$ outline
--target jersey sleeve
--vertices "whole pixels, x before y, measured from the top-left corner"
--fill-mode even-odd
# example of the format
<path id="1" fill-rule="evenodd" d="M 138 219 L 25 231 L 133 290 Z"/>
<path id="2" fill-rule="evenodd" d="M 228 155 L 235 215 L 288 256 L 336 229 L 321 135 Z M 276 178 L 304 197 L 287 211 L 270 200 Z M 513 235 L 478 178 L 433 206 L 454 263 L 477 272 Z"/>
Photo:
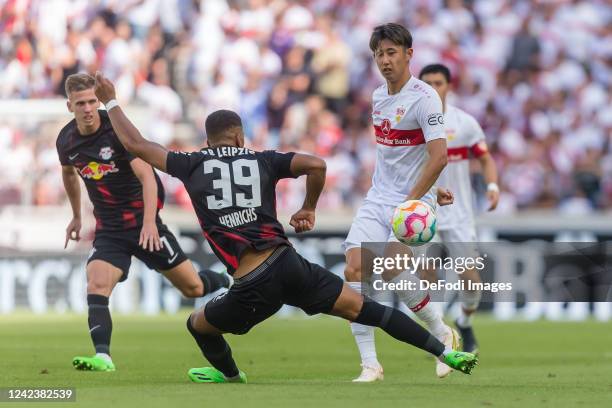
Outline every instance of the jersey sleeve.
<path id="1" fill-rule="evenodd" d="M 61 132 L 57 139 L 56 143 L 56 147 L 60 163 L 63 166 L 72 165 L 69 161 L 67 153 L 62 142 L 63 137 Z"/>
<path id="2" fill-rule="evenodd" d="M 290 167 L 292 159 L 295 154 L 294 152 L 282 153 L 270 150 L 263 152 L 270 164 L 275 176 L 277 179 L 288 178 L 294 178 L 298 177 L 291 172 Z"/>
<path id="3" fill-rule="evenodd" d="M 471 153 L 474 157 L 480 157 L 488 152 L 488 148 L 485 139 L 485 135 L 481 127 L 474 117 L 467 115 L 467 129 L 469 137 L 468 145 Z"/>
<path id="4" fill-rule="evenodd" d="M 167 155 L 166 162 L 166 172 L 172 176 L 179 178 L 180 180 L 184 180 L 188 178 L 192 172 L 193 168 L 198 165 L 199 161 L 197 159 L 198 154 L 194 152 L 169 151 Z"/>
<path id="5" fill-rule="evenodd" d="M 442 103 L 438 95 L 434 91 L 427 96 L 422 98 L 421 98 L 417 105 L 416 114 L 416 118 L 423 132 L 426 143 L 427 142 L 437 139 L 445 138 L 443 113 L 442 110 Z"/>

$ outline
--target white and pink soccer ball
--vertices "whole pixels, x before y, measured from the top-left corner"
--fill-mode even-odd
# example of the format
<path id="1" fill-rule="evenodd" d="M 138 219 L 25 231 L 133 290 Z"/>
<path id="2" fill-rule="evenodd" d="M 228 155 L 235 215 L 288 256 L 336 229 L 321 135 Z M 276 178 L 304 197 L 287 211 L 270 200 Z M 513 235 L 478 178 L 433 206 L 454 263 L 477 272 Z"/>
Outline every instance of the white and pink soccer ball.
<path id="1" fill-rule="evenodd" d="M 436 218 L 434 210 L 426 203 L 420 200 L 409 200 L 399 205 L 395 210 L 392 219 L 392 227 L 395 237 L 401 242 L 410 246 L 420 246 L 432 240 L 436 232 Z"/>

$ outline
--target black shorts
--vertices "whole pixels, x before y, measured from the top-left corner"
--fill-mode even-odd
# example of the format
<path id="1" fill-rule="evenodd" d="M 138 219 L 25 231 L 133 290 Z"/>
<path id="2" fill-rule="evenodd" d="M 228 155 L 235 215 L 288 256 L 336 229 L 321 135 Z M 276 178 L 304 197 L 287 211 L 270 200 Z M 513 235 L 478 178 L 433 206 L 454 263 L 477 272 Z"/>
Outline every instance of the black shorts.
<path id="1" fill-rule="evenodd" d="M 290 246 L 281 246 L 274 251 L 267 260 L 250 273 L 235 281 L 229 291 L 214 298 L 205 306 L 205 317 L 210 324 L 223 331 L 235 334 L 245 334 L 253 327 L 278 311 L 283 304 L 299 307 L 310 315 L 330 312 L 343 289 L 343 280 L 331 272 L 316 264 L 312 264 L 303 258 Z"/>
<path id="2" fill-rule="evenodd" d="M 124 231 L 114 232 L 97 232 L 93 243 L 93 247 L 87 262 L 88 263 L 94 260 L 101 260 L 109 263 L 122 270 L 123 274 L 120 283 L 127 279 L 131 262 L 131 257 L 134 256 L 143 262 L 151 269 L 159 271 L 163 271 L 171 269 L 188 259 L 180 246 L 176 238 L 168 229 L 164 224 L 157 224 L 158 232 L 163 245 L 161 250 L 152 252 L 144 249 L 138 245 L 141 229 L 137 228 Z"/>

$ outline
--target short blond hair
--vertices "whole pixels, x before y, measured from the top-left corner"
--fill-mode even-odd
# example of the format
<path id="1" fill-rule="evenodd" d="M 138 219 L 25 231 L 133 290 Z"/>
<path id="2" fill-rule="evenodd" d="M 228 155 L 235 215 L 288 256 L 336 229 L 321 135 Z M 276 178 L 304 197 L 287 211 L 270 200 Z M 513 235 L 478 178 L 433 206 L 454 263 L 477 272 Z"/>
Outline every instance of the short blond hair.
<path id="1" fill-rule="evenodd" d="M 95 78 L 87 73 L 76 73 L 68 76 L 65 82 L 65 91 L 67 96 L 70 96 L 70 92 L 77 92 L 93 88 L 95 87 Z"/>

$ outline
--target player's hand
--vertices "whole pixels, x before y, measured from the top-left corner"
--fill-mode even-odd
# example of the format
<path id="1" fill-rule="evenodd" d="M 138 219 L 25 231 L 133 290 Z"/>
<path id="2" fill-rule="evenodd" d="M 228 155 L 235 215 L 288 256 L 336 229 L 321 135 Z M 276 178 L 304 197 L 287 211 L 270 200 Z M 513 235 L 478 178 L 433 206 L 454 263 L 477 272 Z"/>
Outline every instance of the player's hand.
<path id="1" fill-rule="evenodd" d="M 139 244 L 143 249 L 151 251 L 159 251 L 163 246 L 160 239 L 157 227 L 155 223 L 144 223 L 140 233 Z"/>
<path id="2" fill-rule="evenodd" d="M 489 206 L 488 211 L 492 211 L 493 210 L 497 207 L 499 200 L 499 191 L 493 191 L 489 190 L 491 191 L 487 191 L 486 195 L 489 202 Z"/>
<path id="3" fill-rule="evenodd" d="M 66 229 L 66 236 L 64 249 L 66 249 L 69 241 L 72 240 L 79 241 L 80 239 L 80 232 L 82 224 L 81 223 L 81 219 L 79 218 L 73 218 Z"/>
<path id="4" fill-rule="evenodd" d="M 437 189 L 437 202 L 440 206 L 444 206 L 452 204 L 454 201 L 454 196 L 452 192 L 448 189 L 439 187 Z"/>
<path id="5" fill-rule="evenodd" d="M 302 208 L 291 217 L 290 224 L 294 228 L 296 233 L 300 233 L 312 230 L 314 228 L 315 220 L 315 211 Z"/>
<path id="6" fill-rule="evenodd" d="M 94 91 L 97 97 L 101 102 L 105 104 L 111 100 L 116 98 L 116 94 L 115 89 L 113 84 L 110 80 L 103 76 L 101 72 L 97 71 L 95 75 L 96 84 Z"/>

